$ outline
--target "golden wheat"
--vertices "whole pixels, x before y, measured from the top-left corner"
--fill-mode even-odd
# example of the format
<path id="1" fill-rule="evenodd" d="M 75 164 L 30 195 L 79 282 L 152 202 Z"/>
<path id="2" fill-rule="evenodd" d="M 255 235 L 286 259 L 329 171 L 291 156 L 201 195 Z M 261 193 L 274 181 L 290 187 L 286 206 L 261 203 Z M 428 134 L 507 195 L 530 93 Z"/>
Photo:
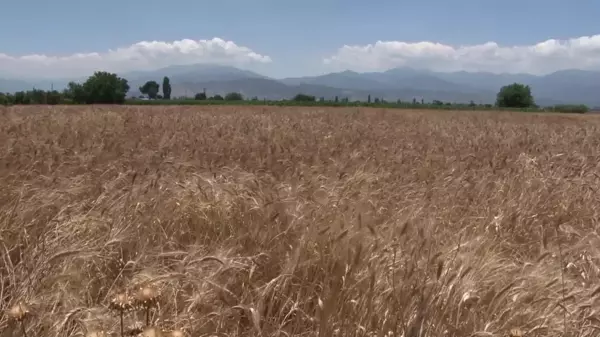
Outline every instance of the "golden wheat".
<path id="1" fill-rule="evenodd" d="M 404 111 L 348 108 L 204 107 L 30 107 L 0 108 L 0 310 L 0 336 L 85 336 L 124 335 L 165 336 L 244 336 L 596 336 L 600 319 L 597 310 L 600 270 L 599 201 L 600 121 L 597 117 L 460 111 Z M 27 318 L 18 303 L 35 303 L 35 314 Z M 116 309 L 121 321 L 109 313 Z"/>

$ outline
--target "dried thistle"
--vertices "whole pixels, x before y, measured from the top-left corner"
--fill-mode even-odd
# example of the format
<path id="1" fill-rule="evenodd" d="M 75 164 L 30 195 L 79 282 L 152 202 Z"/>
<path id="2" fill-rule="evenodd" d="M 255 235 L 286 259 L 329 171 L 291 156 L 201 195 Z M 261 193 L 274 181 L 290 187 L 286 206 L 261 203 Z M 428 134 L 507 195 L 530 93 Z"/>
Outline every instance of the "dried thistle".
<path id="1" fill-rule="evenodd" d="M 151 286 L 144 286 L 146 287 L 141 287 L 138 291 L 135 296 L 135 304 L 137 307 L 145 309 L 146 313 L 146 325 L 148 326 L 150 323 L 150 309 L 156 307 L 158 301 L 159 295 L 159 291 L 155 288 Z"/>
<path id="2" fill-rule="evenodd" d="M 111 301 L 109 307 L 110 309 L 119 313 L 120 323 L 120 327 L 121 337 L 124 337 L 124 325 L 123 318 L 124 312 L 131 310 L 133 307 L 133 301 L 131 297 L 126 293 L 118 293 Z"/>
<path id="3" fill-rule="evenodd" d="M 126 293 L 120 293 L 115 296 L 111 301 L 109 307 L 111 310 L 119 312 L 125 312 L 131 310 L 133 307 L 133 301 L 131 297 Z"/>
<path id="4" fill-rule="evenodd" d="M 159 293 L 156 288 L 149 286 L 144 287 L 140 287 L 138 291 L 135 296 L 135 305 L 144 308 L 150 308 L 155 307 L 158 301 Z"/>
<path id="5" fill-rule="evenodd" d="M 18 322 L 22 322 L 27 319 L 30 315 L 30 310 L 28 305 L 22 302 L 19 302 L 19 303 L 15 305 L 8 310 L 8 316 L 13 320 Z"/>
<path id="6" fill-rule="evenodd" d="M 142 333 L 144 329 L 143 330 L 143 325 L 141 322 L 137 322 L 130 326 L 126 329 L 125 334 L 127 336 L 136 336 Z"/>
<path id="7" fill-rule="evenodd" d="M 14 306 L 10 308 L 8 312 L 8 316 L 13 320 L 20 323 L 22 331 L 24 337 L 27 337 L 27 334 L 25 325 L 25 321 L 30 315 L 30 310 L 28 305 L 22 302 L 19 302 Z"/>

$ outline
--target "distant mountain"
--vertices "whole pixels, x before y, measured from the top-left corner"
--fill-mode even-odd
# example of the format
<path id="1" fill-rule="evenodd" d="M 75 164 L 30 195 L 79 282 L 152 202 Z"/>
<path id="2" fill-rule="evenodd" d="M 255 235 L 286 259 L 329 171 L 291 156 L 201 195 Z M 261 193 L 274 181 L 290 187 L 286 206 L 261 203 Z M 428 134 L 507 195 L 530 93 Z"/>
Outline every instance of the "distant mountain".
<path id="1" fill-rule="evenodd" d="M 70 80 L 60 79 L 53 80 L 43 79 L 36 80 L 34 79 L 29 79 L 25 80 L 19 79 L 12 79 L 0 78 L 0 92 L 10 92 L 25 91 L 35 89 L 49 90 L 53 89 L 58 90 L 63 90 L 67 85 Z M 81 81 L 81 79 L 77 79 L 74 81 Z"/>
<path id="2" fill-rule="evenodd" d="M 4 79 L 0 78 L 0 92 L 14 92 L 24 90 L 30 90 L 33 86 L 32 84 L 26 81 L 15 79 Z"/>
<path id="3" fill-rule="evenodd" d="M 344 71 L 317 76 L 275 79 L 250 71 L 228 66 L 209 64 L 173 66 L 151 71 L 138 71 L 118 74 L 128 80 L 131 88 L 130 95 L 135 97 L 140 94 L 137 88 L 150 79 L 161 83 L 164 76 L 168 76 L 171 81 L 173 96 L 191 96 L 206 89 L 209 95 L 240 92 L 245 96 L 272 99 L 291 98 L 299 92 L 329 99 L 347 97 L 351 100 L 366 100 L 368 96 L 394 101 L 398 99 L 409 101 L 413 99 L 429 101 L 436 100 L 447 102 L 467 103 L 471 101 L 478 103 L 493 103 L 499 90 L 502 86 L 514 83 L 523 83 L 531 86 L 537 103 L 541 105 L 568 104 L 586 104 L 590 106 L 600 106 L 600 72 L 577 70 L 565 70 L 542 76 L 526 74 L 497 74 L 485 72 L 452 72 L 448 73 L 408 68 L 396 68 L 381 72 L 364 72 Z M 55 89 L 60 90 L 71 80 L 80 81 L 84 79 L 28 80 L 0 79 L 0 92 L 11 92 L 30 89 L 34 87 L 47 90 L 53 85 Z"/>
<path id="4" fill-rule="evenodd" d="M 326 86 L 338 88 L 358 90 L 383 90 L 390 89 L 390 86 L 386 84 L 359 73 L 351 71 L 345 71 L 338 73 L 332 73 L 320 76 L 283 79 L 279 81 L 288 85 L 301 85 L 299 84 Z"/>
<path id="5" fill-rule="evenodd" d="M 359 73 L 346 71 L 342 72 L 304 78 L 282 79 L 282 83 L 290 83 L 331 84 L 337 87 L 371 91 L 376 97 L 381 91 L 390 92 L 394 91 L 399 92 L 418 91 L 423 96 L 444 101 L 463 102 L 473 101 L 478 102 L 493 103 L 497 93 L 502 86 L 514 83 L 523 83 L 531 86 L 537 103 L 543 105 L 566 104 L 586 104 L 592 106 L 600 105 L 600 72 L 577 70 L 560 71 L 544 76 L 537 76 L 529 74 L 498 74 L 483 72 L 437 72 L 407 68 L 396 68 L 383 72 L 377 72 Z"/>
<path id="6" fill-rule="evenodd" d="M 323 85 L 309 84 L 288 85 L 272 79 L 243 79 L 239 80 L 172 84 L 172 96 L 189 96 L 193 93 L 202 92 L 205 87 L 209 96 L 217 94 L 223 95 L 229 92 L 240 92 L 246 97 L 254 97 L 270 99 L 289 99 L 299 93 L 312 95 L 318 98 L 322 97 L 328 100 L 333 100 L 336 96 L 340 99 L 347 97 L 351 100 L 359 100 L 366 101 L 370 94 L 372 99 L 379 98 L 391 101 L 401 100 L 410 101 L 414 98 L 419 101 L 423 99 L 430 102 L 436 99 L 449 102 L 468 102 L 472 100 L 479 102 L 486 102 L 492 99 L 491 95 L 487 96 L 444 91 L 431 91 L 407 88 L 400 90 L 362 90 L 338 88 Z"/>
<path id="7" fill-rule="evenodd" d="M 239 69 L 234 67 L 208 64 L 196 64 L 192 65 L 181 65 L 171 66 L 151 71 L 139 71 L 119 74 L 130 81 L 146 81 L 151 80 L 162 81 L 163 76 L 168 76 L 172 82 L 214 81 L 226 81 L 250 78 L 268 78 L 262 75 L 246 70 Z"/>
<path id="8" fill-rule="evenodd" d="M 164 76 L 168 76 L 174 90 L 171 95 L 185 95 L 186 92 L 178 93 L 175 89 L 176 86 L 189 86 L 190 83 L 223 82 L 229 82 L 238 80 L 255 79 L 266 79 L 267 77 L 250 71 L 228 66 L 205 64 L 196 64 L 192 65 L 181 65 L 171 66 L 151 71 L 139 71 L 119 74 L 128 80 L 131 88 L 131 94 L 136 95 L 140 95 L 137 89 L 147 81 L 154 80 L 162 85 L 162 80 Z M 191 92 L 187 91 L 187 95 L 191 95 L 199 91 Z"/>
<path id="9" fill-rule="evenodd" d="M 339 88 L 370 91 L 377 90 L 417 89 L 440 91 L 456 91 L 456 83 L 452 83 L 428 73 L 414 71 L 411 69 L 401 69 L 399 68 L 380 73 L 373 72 L 369 73 L 359 73 L 351 71 L 346 71 L 319 76 L 299 78 L 289 78 L 280 80 L 282 83 L 298 85 L 299 84 L 309 84 L 330 86 Z"/>
<path id="10" fill-rule="evenodd" d="M 579 70 L 563 70 L 541 77 L 533 78 L 531 81 L 523 82 L 531 85 L 534 97 L 551 97 L 556 100 L 566 102 L 584 104 L 591 106 L 596 106 L 600 105 L 600 72 L 585 71 Z"/>

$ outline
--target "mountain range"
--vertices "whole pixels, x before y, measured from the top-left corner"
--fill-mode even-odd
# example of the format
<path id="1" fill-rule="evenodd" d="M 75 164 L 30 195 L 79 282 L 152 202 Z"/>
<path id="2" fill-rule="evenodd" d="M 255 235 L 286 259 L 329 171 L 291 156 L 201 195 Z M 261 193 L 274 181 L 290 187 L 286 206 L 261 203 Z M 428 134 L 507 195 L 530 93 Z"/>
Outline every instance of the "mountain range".
<path id="1" fill-rule="evenodd" d="M 231 92 L 240 92 L 246 97 L 254 97 L 270 99 L 288 99 L 299 93 L 332 99 L 336 96 L 340 98 L 347 97 L 351 100 L 366 100 L 368 96 L 394 101 L 398 99 L 409 102 L 413 99 L 429 101 L 438 100 L 445 102 L 466 103 L 472 101 L 479 103 L 493 103 L 497 93 L 502 86 L 517 82 L 530 85 L 536 102 L 543 106 L 559 104 L 585 104 L 591 106 L 600 106 L 600 72 L 579 70 L 564 70 L 541 76 L 526 74 L 497 74 L 485 72 L 438 72 L 408 68 L 396 68 L 381 72 L 364 72 L 344 71 L 317 76 L 275 79 L 250 71 L 228 66 L 208 64 L 194 64 L 196 65 L 173 66 L 151 71 L 138 71 L 118 74 L 128 80 L 131 86 L 130 95 L 137 96 L 141 93 L 136 89 L 148 80 L 154 80 L 162 84 L 162 77 L 169 76 L 172 87 L 172 97 L 191 96 L 206 89 L 207 95 L 224 94 Z M 85 79 L 28 80 L 0 78 L 0 92 L 14 92 L 33 88 L 48 89 L 52 86 L 56 89 L 63 89 L 70 80 L 81 81 Z"/>

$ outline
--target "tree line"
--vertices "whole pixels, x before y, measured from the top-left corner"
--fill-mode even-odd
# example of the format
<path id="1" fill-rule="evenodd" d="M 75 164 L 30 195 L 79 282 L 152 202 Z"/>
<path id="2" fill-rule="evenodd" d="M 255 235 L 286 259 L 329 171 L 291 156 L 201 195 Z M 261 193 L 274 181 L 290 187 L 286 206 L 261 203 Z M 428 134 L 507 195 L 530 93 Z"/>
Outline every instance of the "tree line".
<path id="1" fill-rule="evenodd" d="M 163 94 L 161 96 L 159 93 L 160 85 L 155 81 L 147 81 L 143 86 L 139 87 L 139 91 L 143 94 L 148 96 L 148 98 L 153 99 L 164 99 L 168 100 L 171 99 L 171 91 L 172 91 L 169 78 L 165 76 L 163 79 L 162 90 Z"/>
<path id="2" fill-rule="evenodd" d="M 120 77 L 116 74 L 98 70 L 83 83 L 70 82 L 63 91 L 34 89 L 29 91 L 21 91 L 13 94 L 7 93 L 0 93 L 0 104 L 9 105 L 40 104 L 111 104 L 140 103 L 126 98 L 130 88 L 127 80 Z M 326 100 L 323 96 L 318 99 L 314 96 L 301 93 L 290 99 L 278 101 L 283 104 L 287 103 L 299 105 L 330 105 L 334 106 L 343 105 L 366 106 L 454 108 L 501 108 L 550 111 L 576 113 L 584 113 L 590 110 L 586 105 L 559 105 L 542 109 L 536 104 L 529 86 L 518 83 L 502 86 L 497 95 L 495 104 L 477 104 L 472 101 L 466 105 L 435 100 L 429 103 L 413 98 L 412 102 L 404 102 L 400 100 L 389 102 L 382 98 L 368 96 L 367 101 L 350 101 L 348 97 L 340 98 L 336 96 L 331 100 Z M 159 101 L 150 104 L 179 104 L 175 102 L 170 103 L 172 90 L 169 78 L 164 76 L 162 83 L 162 96 L 160 91 L 161 85 L 157 82 L 152 80 L 139 87 L 139 91 L 150 99 Z M 247 99 L 240 93 L 232 92 L 222 96 L 218 94 L 209 97 L 205 91 L 194 95 L 193 100 L 218 103 L 233 102 L 247 102 L 251 104 L 268 103 L 264 98 L 261 102 L 258 97 Z M 192 98 L 180 97 L 175 99 L 182 104 L 189 102 Z"/>
<path id="3" fill-rule="evenodd" d="M 46 91 L 37 89 L 26 91 L 20 91 L 13 94 L 7 93 L 4 94 L 0 93 L 0 103 L 5 105 L 38 104 L 48 104 L 52 105 L 61 104 L 124 104 L 126 101 L 126 96 L 130 88 L 127 80 L 112 73 L 101 71 L 97 71 L 83 83 L 70 82 L 64 90 L 60 92 L 55 90 Z"/>

